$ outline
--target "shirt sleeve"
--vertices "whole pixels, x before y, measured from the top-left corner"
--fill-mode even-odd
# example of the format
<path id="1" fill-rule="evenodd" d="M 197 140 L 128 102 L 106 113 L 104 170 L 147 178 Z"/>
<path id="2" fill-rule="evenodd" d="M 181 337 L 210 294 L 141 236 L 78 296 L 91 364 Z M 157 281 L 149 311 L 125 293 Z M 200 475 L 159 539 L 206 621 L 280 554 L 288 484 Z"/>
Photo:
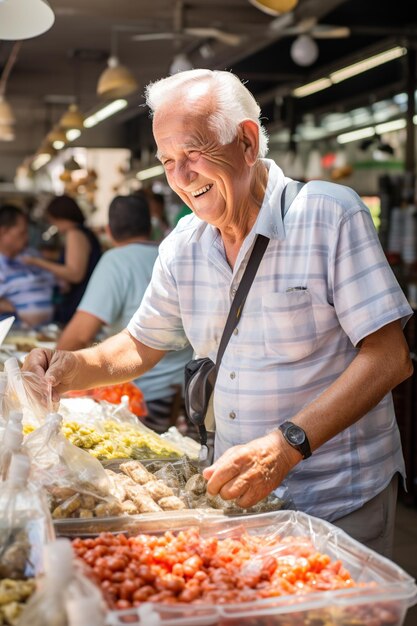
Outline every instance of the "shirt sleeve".
<path id="1" fill-rule="evenodd" d="M 182 323 L 177 287 L 176 282 L 169 268 L 169 262 L 164 257 L 163 251 L 166 246 L 162 245 L 153 270 L 152 278 L 139 308 L 130 321 L 127 328 L 133 337 L 150 347 L 161 350 L 179 350 L 189 345 Z M 168 243 L 168 237 L 163 244 Z"/>
<path id="2" fill-rule="evenodd" d="M 110 251 L 103 255 L 95 268 L 89 281 L 85 292 L 77 310 L 86 312 L 98 318 L 108 325 L 113 324 L 119 317 L 121 313 L 125 296 L 124 291 L 124 283 L 122 279 L 123 274 L 119 269 L 117 259 L 113 258 Z"/>
<path id="3" fill-rule="evenodd" d="M 342 218 L 337 231 L 333 252 L 330 256 L 329 276 L 332 284 L 333 301 L 341 326 L 356 346 L 363 338 L 392 322 L 401 319 L 403 327 L 412 314 L 412 310 L 387 261 L 368 210 L 364 207 Z"/>

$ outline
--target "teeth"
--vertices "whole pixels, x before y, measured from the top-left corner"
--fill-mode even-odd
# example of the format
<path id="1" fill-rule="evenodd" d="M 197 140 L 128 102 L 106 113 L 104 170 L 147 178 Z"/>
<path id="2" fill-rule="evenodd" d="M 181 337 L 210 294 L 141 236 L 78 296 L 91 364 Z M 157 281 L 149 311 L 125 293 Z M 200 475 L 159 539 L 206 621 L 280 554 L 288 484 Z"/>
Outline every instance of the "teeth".
<path id="1" fill-rule="evenodd" d="M 211 187 L 211 185 L 207 185 L 195 191 L 191 192 L 192 197 L 196 197 L 208 191 Z"/>

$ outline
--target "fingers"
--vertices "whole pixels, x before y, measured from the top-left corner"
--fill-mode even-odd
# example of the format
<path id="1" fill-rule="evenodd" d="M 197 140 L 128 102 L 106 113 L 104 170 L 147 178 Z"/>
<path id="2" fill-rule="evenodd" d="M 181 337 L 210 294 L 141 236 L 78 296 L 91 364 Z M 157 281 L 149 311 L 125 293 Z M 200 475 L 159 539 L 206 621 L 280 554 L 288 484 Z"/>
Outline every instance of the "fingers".
<path id="1" fill-rule="evenodd" d="M 48 368 L 49 364 L 53 351 L 49 349 L 44 349 L 36 348 L 31 351 L 25 359 L 22 368 L 23 371 L 28 371 L 32 372 L 37 375 L 41 378 L 43 378 Z"/>
<path id="2" fill-rule="evenodd" d="M 209 468 L 203 472 L 203 476 L 208 480 L 207 487 L 208 493 L 213 496 L 218 494 L 224 485 L 225 485 L 230 481 L 239 476 L 241 470 L 239 464 L 234 460 L 228 459 L 227 461 L 221 457 Z"/>

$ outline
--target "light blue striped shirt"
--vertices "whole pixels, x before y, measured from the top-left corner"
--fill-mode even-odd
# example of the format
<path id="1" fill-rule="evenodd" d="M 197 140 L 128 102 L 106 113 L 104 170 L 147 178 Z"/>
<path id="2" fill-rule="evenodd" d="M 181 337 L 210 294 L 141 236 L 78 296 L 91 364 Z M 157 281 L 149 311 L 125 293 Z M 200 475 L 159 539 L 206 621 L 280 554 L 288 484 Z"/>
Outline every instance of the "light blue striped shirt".
<path id="1" fill-rule="evenodd" d="M 52 274 L 44 269 L 33 266 L 28 266 L 21 261 L 20 256 L 27 254 L 37 255 L 37 251 L 25 250 L 25 252 L 14 258 L 10 258 L 0 253 L 0 297 L 8 300 L 14 306 L 17 313 L 21 315 L 43 314 L 45 323 L 52 318 L 53 310 L 53 288 L 55 284 L 55 280 Z"/>
<path id="2" fill-rule="evenodd" d="M 214 361 L 233 296 L 240 281 L 257 233 L 269 236 L 270 242 L 246 301 L 242 317 L 225 350 L 217 380 L 214 398 L 216 422 L 216 457 L 228 448 L 259 437 L 294 415 L 326 389 L 345 370 L 356 355 L 358 341 L 394 320 L 401 319 L 405 323 L 412 311 L 384 256 L 368 209 L 352 189 L 326 182 L 314 181 L 304 187 L 292 205 L 283 225 L 280 210 L 280 198 L 284 184 L 288 181 L 274 161 L 264 160 L 269 169 L 268 185 L 257 221 L 243 243 L 233 270 L 228 265 L 219 231 L 193 215 L 185 217 L 161 245 L 152 280 L 140 307 L 127 327 L 132 335 L 147 345 L 159 349 L 183 347 L 189 340 L 198 356 L 208 356 Z M 404 465 L 391 395 L 390 393 L 369 414 L 325 444 L 289 474 L 287 485 L 297 509 L 332 521 L 360 507 L 384 488 L 397 470 L 404 474 Z"/>

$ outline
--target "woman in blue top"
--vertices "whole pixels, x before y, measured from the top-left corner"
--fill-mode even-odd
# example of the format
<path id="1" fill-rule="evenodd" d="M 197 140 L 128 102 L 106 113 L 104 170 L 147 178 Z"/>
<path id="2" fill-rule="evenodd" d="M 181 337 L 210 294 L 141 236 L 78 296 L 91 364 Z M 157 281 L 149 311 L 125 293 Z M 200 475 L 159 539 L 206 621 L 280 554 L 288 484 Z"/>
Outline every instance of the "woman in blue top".
<path id="1" fill-rule="evenodd" d="M 25 262 L 31 265 L 35 265 L 51 272 L 60 282 L 62 295 L 56 307 L 55 316 L 55 321 L 65 324 L 71 319 L 84 293 L 91 275 L 101 255 L 101 246 L 95 234 L 84 225 L 85 217 L 76 202 L 70 196 L 62 195 L 54 198 L 49 204 L 46 210 L 46 217 L 50 223 L 54 225 L 65 240 L 65 245 L 61 262 L 55 262 L 39 258 L 25 257 Z"/>

